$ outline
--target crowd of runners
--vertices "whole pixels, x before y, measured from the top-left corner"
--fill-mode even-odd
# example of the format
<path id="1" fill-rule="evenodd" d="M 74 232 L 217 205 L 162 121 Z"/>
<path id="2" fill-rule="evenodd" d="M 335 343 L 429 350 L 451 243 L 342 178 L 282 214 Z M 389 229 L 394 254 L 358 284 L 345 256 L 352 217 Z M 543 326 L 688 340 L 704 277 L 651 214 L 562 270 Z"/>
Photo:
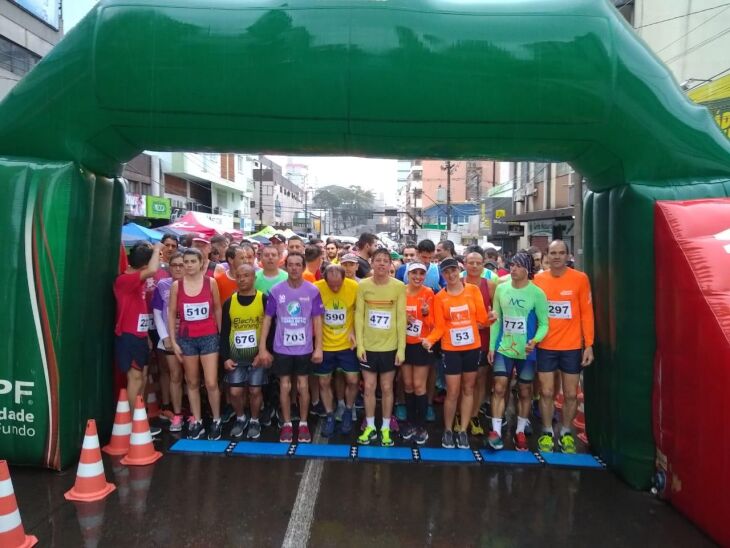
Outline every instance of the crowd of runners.
<path id="1" fill-rule="evenodd" d="M 428 423 L 436 421 L 435 403 L 443 403 L 443 448 L 470 448 L 470 438 L 485 436 L 491 449 L 502 450 L 507 424 L 505 413 L 509 398 L 515 398 L 514 448 L 528 451 L 527 437 L 532 431 L 530 417 L 541 422 L 537 446 L 542 451 L 576 452 L 574 421 L 581 370 L 593 362 L 593 314 L 588 276 L 574 269 L 567 243 L 556 239 L 544 253 L 534 247 L 506 259 L 493 248 L 469 247 L 458 257 L 452 242 L 423 240 L 396 253 L 379 246 L 376 235 L 364 233 L 353 247 L 339 242 L 272 236 L 270 245 L 231 242 L 226 236 L 178 238 L 169 233 L 155 246 L 140 241 L 128 251 L 128 266 L 114 284 L 117 307 L 115 358 L 118 369 L 126 375 L 130 403 L 147 389 L 149 363 L 157 362 L 163 414 L 170 432 L 183 432 L 191 439 L 221 439 L 224 424 L 231 421 L 230 438 L 257 440 L 265 427 L 277 427 L 281 443 L 312 441 L 311 415 L 321 418 L 321 436 L 354 435 L 358 444 L 394 445 L 398 439 L 423 446 L 429 438 Z M 561 392 L 562 414 L 555 414 L 554 399 Z"/>

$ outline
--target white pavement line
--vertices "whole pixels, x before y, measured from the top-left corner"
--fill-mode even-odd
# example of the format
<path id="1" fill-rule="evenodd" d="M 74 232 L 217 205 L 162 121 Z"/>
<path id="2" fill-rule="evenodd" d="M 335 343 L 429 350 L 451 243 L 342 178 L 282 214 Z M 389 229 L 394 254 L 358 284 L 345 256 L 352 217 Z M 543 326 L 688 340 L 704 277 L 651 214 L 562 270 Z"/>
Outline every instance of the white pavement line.
<path id="1" fill-rule="evenodd" d="M 282 543 L 282 548 L 305 548 L 308 544 L 315 507 L 320 487 L 324 461 L 320 459 L 311 459 L 306 462 L 284 539 Z M 321 421 L 319 421 L 313 437 L 312 443 L 320 443 L 322 439 L 321 434 Z"/>

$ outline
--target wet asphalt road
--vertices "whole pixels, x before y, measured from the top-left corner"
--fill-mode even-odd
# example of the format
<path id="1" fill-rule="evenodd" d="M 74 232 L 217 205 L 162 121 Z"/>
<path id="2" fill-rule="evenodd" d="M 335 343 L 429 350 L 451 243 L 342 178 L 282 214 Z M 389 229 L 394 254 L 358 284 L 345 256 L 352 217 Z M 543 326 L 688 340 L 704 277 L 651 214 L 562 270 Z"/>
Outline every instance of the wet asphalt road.
<path id="1" fill-rule="evenodd" d="M 73 503 L 64 501 L 63 494 L 74 483 L 75 467 L 61 473 L 18 467 L 10 469 L 25 529 L 39 538 L 40 546 L 68 547 L 89 546 L 232 546 L 279 547 L 286 538 L 295 545 L 324 546 L 372 547 L 469 546 L 499 547 L 569 545 L 576 546 L 712 546 L 711 541 L 669 506 L 647 493 L 633 491 L 608 471 L 486 465 L 332 461 L 313 461 L 291 458 L 255 458 L 167 453 L 158 463 L 145 467 L 125 467 L 104 455 L 107 480 L 117 484 L 117 490 L 99 503 Z M 307 463 L 320 462 L 317 476 L 310 475 L 307 486 L 296 499 Z M 306 503 L 314 505 L 311 525 L 293 518 Z M 156 446 L 164 451 L 174 439 L 167 433 Z M 428 445 L 437 446 L 438 434 L 435 430 Z M 264 438 L 274 441 L 275 431 L 270 428 Z"/>

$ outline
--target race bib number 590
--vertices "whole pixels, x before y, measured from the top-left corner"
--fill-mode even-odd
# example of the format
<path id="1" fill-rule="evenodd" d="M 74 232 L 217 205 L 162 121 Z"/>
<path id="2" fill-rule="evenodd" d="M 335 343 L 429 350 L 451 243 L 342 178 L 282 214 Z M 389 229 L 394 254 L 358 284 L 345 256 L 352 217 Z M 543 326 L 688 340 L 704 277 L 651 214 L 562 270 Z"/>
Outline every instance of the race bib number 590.
<path id="1" fill-rule="evenodd" d="M 376 329 L 390 329 L 391 325 L 391 318 L 392 316 L 390 311 L 385 311 L 371 310 L 368 317 L 369 319 L 369 327 Z"/>

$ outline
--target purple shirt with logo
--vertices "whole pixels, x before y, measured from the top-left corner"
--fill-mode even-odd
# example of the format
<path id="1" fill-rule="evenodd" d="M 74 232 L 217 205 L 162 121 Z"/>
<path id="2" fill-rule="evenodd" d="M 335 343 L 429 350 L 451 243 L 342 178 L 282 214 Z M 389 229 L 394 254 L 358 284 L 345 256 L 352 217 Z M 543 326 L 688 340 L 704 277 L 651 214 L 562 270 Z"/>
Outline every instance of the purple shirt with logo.
<path id="1" fill-rule="evenodd" d="M 274 352 L 287 355 L 305 355 L 313 352 L 313 326 L 312 317 L 324 315 L 324 307 L 318 290 L 311 282 L 303 281 L 301 286 L 295 289 L 290 286 L 287 280 L 274 286 L 270 292 L 265 311 L 266 316 L 277 317 L 273 348 Z"/>

